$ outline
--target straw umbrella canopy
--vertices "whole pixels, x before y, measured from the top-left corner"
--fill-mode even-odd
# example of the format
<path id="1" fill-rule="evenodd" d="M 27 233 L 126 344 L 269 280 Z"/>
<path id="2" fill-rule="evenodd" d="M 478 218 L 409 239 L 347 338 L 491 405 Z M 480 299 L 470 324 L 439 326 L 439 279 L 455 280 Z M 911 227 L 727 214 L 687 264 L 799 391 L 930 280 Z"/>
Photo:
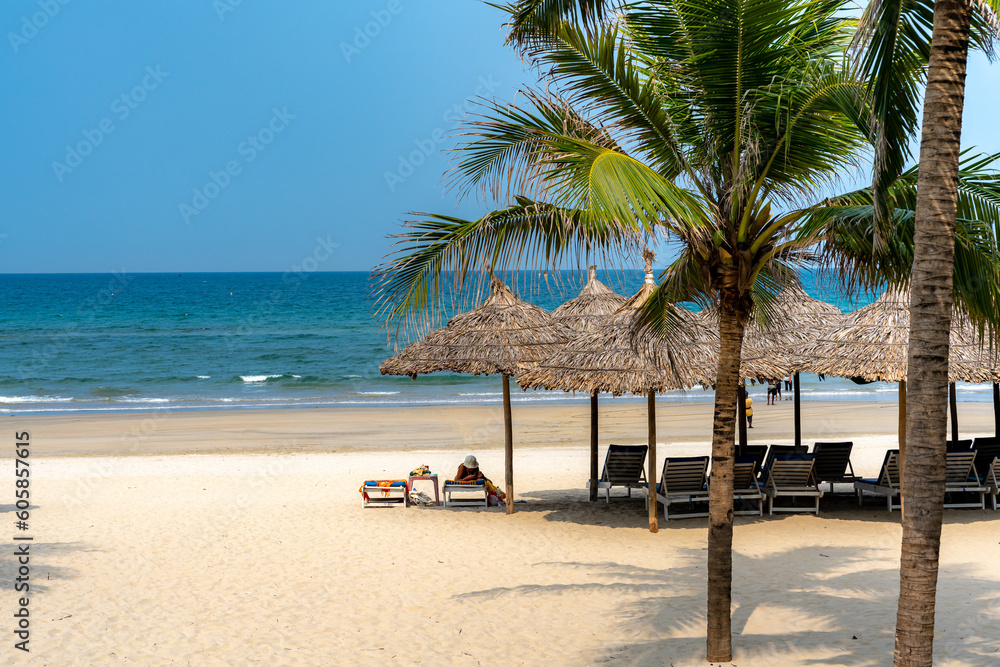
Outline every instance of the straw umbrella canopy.
<path id="1" fill-rule="evenodd" d="M 803 370 L 867 381 L 899 382 L 899 440 L 901 457 L 905 457 L 906 380 L 909 325 L 909 290 L 890 288 L 874 302 L 842 317 L 841 323 L 829 330 L 827 334 L 803 345 L 797 366 Z M 954 318 L 950 335 L 949 378 L 952 383 L 961 380 L 972 382 L 985 382 L 990 380 L 990 369 L 983 366 L 977 352 L 979 348 L 977 340 L 970 335 L 972 329 L 962 324 L 962 317 Z"/>
<path id="2" fill-rule="evenodd" d="M 745 330 L 741 359 L 741 378 L 755 380 L 762 383 L 784 377 L 794 372 L 794 403 L 793 407 L 795 444 L 801 444 L 801 420 L 799 375 L 796 369 L 797 355 L 802 346 L 811 343 L 821 334 L 837 324 L 842 315 L 839 309 L 832 305 L 809 296 L 798 281 L 792 281 L 777 294 L 770 311 L 770 321 L 765 325 L 756 318 L 752 318 Z M 747 443 L 746 422 L 745 391 L 741 391 L 739 399 L 739 433 L 741 447 Z M 718 328 L 718 308 L 713 304 L 702 311 L 702 315 L 714 328 Z"/>
<path id="3" fill-rule="evenodd" d="M 596 279 L 596 265 L 589 265 L 588 270 L 588 280 L 577 297 L 564 303 L 554 310 L 552 314 L 553 319 L 567 326 L 576 334 L 595 330 L 617 311 L 628 300 Z M 598 393 L 594 392 L 591 396 L 590 407 L 591 411 L 590 432 L 590 501 L 597 501 L 598 451 Z"/>
<path id="4" fill-rule="evenodd" d="M 602 392 L 617 396 L 628 393 L 647 396 L 648 404 L 649 525 L 651 531 L 657 532 L 655 394 L 666 390 L 712 384 L 714 370 L 703 362 L 715 341 L 714 332 L 694 314 L 671 306 L 680 325 L 668 341 L 640 340 L 636 335 L 639 311 L 655 289 L 651 266 L 652 253 L 646 252 L 645 283 L 611 318 L 594 330 L 577 336 L 569 344 L 531 369 L 517 376 L 517 382 L 523 388 L 539 388 L 586 392 L 591 395 Z"/>
<path id="5" fill-rule="evenodd" d="M 765 325 L 756 318 L 752 318 L 745 329 L 741 358 L 741 378 L 764 382 L 786 376 L 794 370 L 797 359 L 794 353 L 803 344 L 814 340 L 818 331 L 823 331 L 833 325 L 842 314 L 836 307 L 810 297 L 797 281 L 781 289 L 770 308 L 770 321 Z M 717 304 L 712 304 L 701 311 L 701 315 L 713 329 L 718 329 L 719 315 Z"/>
<path id="6" fill-rule="evenodd" d="M 588 279 L 578 296 L 564 303 L 555 309 L 551 314 L 552 318 L 570 328 L 575 334 L 594 330 L 623 305 L 627 299 L 602 283 L 596 277 L 596 265 L 589 265 L 588 270 Z"/>
<path id="7" fill-rule="evenodd" d="M 415 379 L 418 374 L 446 371 L 479 375 L 501 374 L 503 379 L 503 406 L 505 426 L 505 482 L 507 497 L 506 512 L 513 513 L 512 431 L 509 378 L 562 348 L 568 341 L 570 333 L 565 326 L 553 320 L 547 311 L 521 300 L 497 277 L 490 275 L 492 292 L 484 304 L 476 309 L 453 317 L 446 326 L 430 333 L 422 340 L 406 347 L 400 353 L 380 364 L 380 372 L 385 375 L 407 375 Z"/>
<path id="8" fill-rule="evenodd" d="M 870 381 L 898 382 L 906 380 L 909 325 L 909 291 L 890 288 L 874 302 L 842 317 L 841 322 L 826 333 L 802 344 L 797 366 L 802 370 Z M 949 381 L 990 382 L 990 369 L 982 366 L 978 343 L 970 327 L 964 325 L 961 317 L 955 317 L 950 338 Z"/>
<path id="9" fill-rule="evenodd" d="M 994 412 L 995 430 L 995 436 L 1000 436 L 1000 346 L 1000 338 L 997 331 L 988 329 L 981 331 L 971 325 L 966 319 L 962 318 L 959 323 L 964 335 L 971 340 L 977 341 L 977 346 L 974 351 L 977 357 L 976 364 L 979 368 L 984 369 L 989 373 L 992 384 L 992 396 Z"/>

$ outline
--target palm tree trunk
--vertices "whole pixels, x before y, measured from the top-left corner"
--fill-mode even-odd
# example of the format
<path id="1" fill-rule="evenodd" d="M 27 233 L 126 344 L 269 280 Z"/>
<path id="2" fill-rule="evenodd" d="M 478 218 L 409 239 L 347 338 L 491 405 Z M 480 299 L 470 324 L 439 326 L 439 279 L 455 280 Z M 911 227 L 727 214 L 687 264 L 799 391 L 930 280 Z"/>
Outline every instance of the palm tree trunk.
<path id="1" fill-rule="evenodd" d="M 917 201 L 915 211 L 914 261 L 911 288 L 907 412 L 907 457 L 903 491 L 906 501 L 901 549 L 900 586 L 894 655 L 896 667 L 932 666 L 936 590 L 943 509 L 949 341 L 953 295 L 953 267 L 958 171 L 971 7 L 965 0 L 936 0 L 927 84 L 924 104 Z"/>
<path id="2" fill-rule="evenodd" d="M 596 502 L 598 498 L 598 491 L 597 487 L 598 483 L 598 395 L 595 391 L 591 396 L 590 447 L 590 501 Z"/>
<path id="3" fill-rule="evenodd" d="M 653 533 L 658 532 L 656 485 L 657 478 L 656 463 L 656 433 L 655 410 L 655 391 L 650 390 L 648 394 L 648 472 L 647 476 L 648 494 L 649 530 Z"/>
<path id="4" fill-rule="evenodd" d="M 509 376 L 505 374 L 503 377 L 503 407 L 505 427 L 505 474 L 506 500 L 506 513 L 509 515 L 514 513 L 513 472 L 512 422 L 510 396 Z"/>
<path id="5" fill-rule="evenodd" d="M 708 552 L 707 659 L 712 662 L 729 662 L 732 656 L 731 613 L 733 516 L 733 456 L 736 422 L 733 406 L 737 404 L 741 355 L 744 327 L 732 299 L 723 293 L 720 302 L 720 351 L 717 374 L 713 430 L 709 517 Z"/>

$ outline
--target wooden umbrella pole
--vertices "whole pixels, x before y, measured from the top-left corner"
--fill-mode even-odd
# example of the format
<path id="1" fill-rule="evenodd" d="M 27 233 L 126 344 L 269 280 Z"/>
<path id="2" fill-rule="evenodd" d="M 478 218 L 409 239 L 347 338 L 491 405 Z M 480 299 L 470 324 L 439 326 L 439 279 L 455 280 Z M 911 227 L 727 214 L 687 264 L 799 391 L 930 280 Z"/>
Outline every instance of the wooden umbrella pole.
<path id="1" fill-rule="evenodd" d="M 748 438 L 747 428 L 746 405 L 747 392 L 744 379 L 738 389 L 738 404 L 737 406 L 738 414 L 739 457 L 745 457 Z"/>
<path id="2" fill-rule="evenodd" d="M 797 447 L 801 445 L 801 422 L 800 399 L 800 375 L 798 371 L 794 375 L 794 401 L 793 405 L 794 419 L 794 443 Z"/>
<path id="3" fill-rule="evenodd" d="M 993 401 L 995 425 L 995 436 L 1000 437 L 1000 383 L 993 383 Z"/>
<path id="4" fill-rule="evenodd" d="M 953 382 L 949 384 L 949 399 L 950 407 L 951 427 L 952 441 L 957 444 L 959 437 L 959 432 L 957 406 L 957 394 L 956 383 Z"/>
<path id="5" fill-rule="evenodd" d="M 898 433 L 899 455 L 899 484 L 900 492 L 901 514 L 905 511 L 904 503 L 905 499 L 902 494 L 903 482 L 903 477 L 905 473 L 906 449 L 906 380 L 899 380 L 899 385 L 898 398 L 899 402 L 898 413 Z"/>
<path id="6" fill-rule="evenodd" d="M 591 395 L 590 446 L 590 501 L 595 502 L 598 498 L 598 395 L 596 391 Z"/>
<path id="7" fill-rule="evenodd" d="M 509 376 L 505 374 L 503 376 L 503 402 L 505 433 L 505 475 L 506 497 L 506 514 L 514 514 L 513 469 L 512 421 L 511 410 Z"/>
<path id="8" fill-rule="evenodd" d="M 650 390 L 648 396 L 648 450 L 649 472 L 647 476 L 649 495 L 649 530 L 654 533 L 658 532 L 656 484 L 657 479 L 656 468 L 656 435 L 655 412 L 655 390 Z"/>

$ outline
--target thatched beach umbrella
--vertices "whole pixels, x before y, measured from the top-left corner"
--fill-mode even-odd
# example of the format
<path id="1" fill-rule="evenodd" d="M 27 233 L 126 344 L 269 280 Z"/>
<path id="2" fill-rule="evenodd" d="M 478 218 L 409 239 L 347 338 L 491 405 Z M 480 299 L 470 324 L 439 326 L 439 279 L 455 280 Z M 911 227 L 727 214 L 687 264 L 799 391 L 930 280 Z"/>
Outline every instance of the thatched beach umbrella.
<path id="1" fill-rule="evenodd" d="M 453 317 L 446 326 L 431 333 L 419 342 L 410 345 L 380 366 L 380 372 L 385 375 L 408 375 L 415 379 L 418 374 L 446 371 L 478 375 L 501 374 L 503 378 L 503 407 L 505 427 L 505 482 L 507 498 L 506 512 L 513 513 L 512 429 L 509 378 L 559 350 L 568 342 L 569 332 L 564 326 L 554 321 L 549 313 L 538 307 L 520 300 L 501 280 L 491 275 L 491 294 L 483 305 L 473 310 Z"/>
<path id="2" fill-rule="evenodd" d="M 1000 346 L 1000 337 L 997 332 L 987 329 L 981 332 L 975 328 L 963 318 L 959 323 L 960 328 L 967 339 L 977 341 L 978 346 L 973 350 L 975 354 L 975 366 L 988 371 L 991 376 L 988 381 L 992 382 L 992 399 L 994 411 L 995 436 L 1000 436 Z M 954 401 L 952 407 L 954 413 L 956 411 Z M 953 425 L 955 421 L 953 414 Z"/>
<path id="3" fill-rule="evenodd" d="M 765 325 L 753 317 L 745 330 L 741 359 L 741 379 L 755 379 L 762 382 L 783 378 L 792 373 L 794 377 L 794 400 L 793 404 L 795 445 L 801 444 L 800 382 L 796 364 L 802 346 L 813 341 L 837 323 L 842 315 L 839 309 L 832 305 L 809 296 L 797 280 L 786 285 L 777 296 L 772 307 L 771 319 Z M 740 446 L 746 445 L 745 390 L 739 393 L 739 424 Z M 718 309 L 712 306 L 701 312 L 714 328 L 718 328 Z"/>
<path id="4" fill-rule="evenodd" d="M 664 390 L 712 384 L 714 371 L 702 361 L 708 356 L 707 348 L 713 344 L 715 334 L 696 315 L 675 307 L 675 317 L 683 324 L 668 341 L 645 344 L 636 340 L 636 327 L 640 309 L 655 289 L 651 266 L 652 253 L 646 252 L 646 283 L 611 318 L 594 330 L 577 336 L 569 344 L 531 369 L 518 375 L 517 382 L 523 388 L 541 388 L 585 392 L 591 395 L 604 392 L 617 396 L 628 393 L 648 396 L 648 441 L 649 525 L 652 532 L 657 532 L 655 395 Z"/>
<path id="5" fill-rule="evenodd" d="M 588 268 L 588 280 L 577 297 L 564 303 L 554 310 L 552 314 L 553 319 L 565 325 L 577 334 L 595 330 L 617 311 L 627 301 L 626 297 L 620 295 L 596 279 L 596 266 L 591 264 Z M 590 494 L 590 501 L 597 501 L 598 451 L 598 393 L 594 391 L 591 395 L 590 445 L 590 473 L 591 477 Z"/>
<path id="6" fill-rule="evenodd" d="M 874 302 L 842 317 L 842 321 L 825 335 L 803 345 L 798 367 L 803 370 L 867 381 L 899 382 L 899 437 L 901 457 L 905 457 L 906 376 L 909 327 L 909 291 L 890 288 Z M 991 373 L 977 362 L 977 342 L 969 337 L 969 329 L 961 327 L 961 319 L 955 318 L 950 337 L 949 381 L 987 382 Z"/>

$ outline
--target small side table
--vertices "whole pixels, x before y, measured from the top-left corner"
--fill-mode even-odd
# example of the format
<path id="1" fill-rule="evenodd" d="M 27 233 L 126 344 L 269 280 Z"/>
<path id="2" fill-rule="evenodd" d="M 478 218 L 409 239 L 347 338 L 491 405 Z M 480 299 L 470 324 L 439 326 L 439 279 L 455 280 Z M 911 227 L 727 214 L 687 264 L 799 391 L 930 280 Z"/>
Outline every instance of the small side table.
<path id="1" fill-rule="evenodd" d="M 434 488 L 435 506 L 441 506 L 439 491 L 438 476 L 436 473 L 427 475 L 409 476 L 407 484 L 407 497 L 413 488 L 413 483 L 416 481 L 429 481 L 433 482 Z"/>

